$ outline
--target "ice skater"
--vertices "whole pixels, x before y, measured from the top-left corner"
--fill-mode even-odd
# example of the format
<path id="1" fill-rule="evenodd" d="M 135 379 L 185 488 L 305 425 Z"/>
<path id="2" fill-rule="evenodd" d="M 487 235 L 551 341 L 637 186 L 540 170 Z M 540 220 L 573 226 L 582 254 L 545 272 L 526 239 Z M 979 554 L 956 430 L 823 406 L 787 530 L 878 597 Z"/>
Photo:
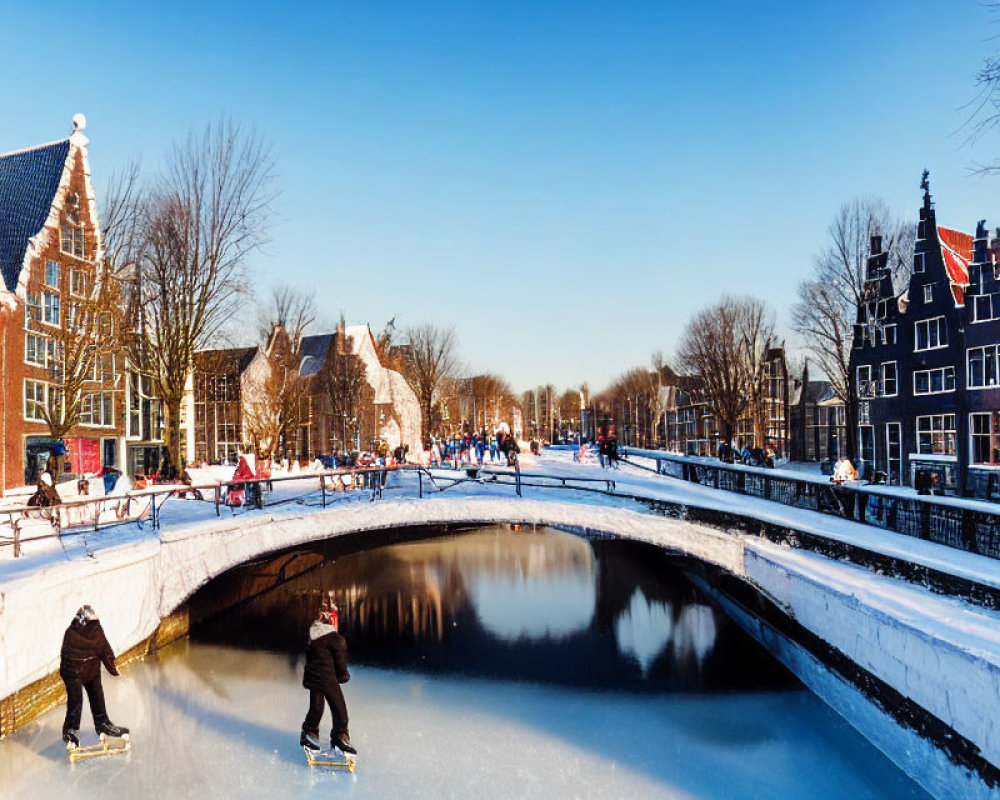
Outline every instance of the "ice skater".
<path id="1" fill-rule="evenodd" d="M 347 643 L 338 631 L 338 615 L 336 605 L 331 603 L 320 608 L 318 619 L 311 624 L 302 686 L 310 691 L 310 707 L 302 726 L 300 745 L 311 750 L 320 750 L 319 726 L 324 710 L 324 703 L 329 705 L 332 717 L 331 747 L 335 747 L 348 754 L 357 754 L 356 749 L 351 744 L 348 729 L 348 714 L 343 693 L 339 684 L 347 682 L 350 678 L 347 666 Z"/>
<path id="2" fill-rule="evenodd" d="M 101 679 L 101 662 L 114 677 L 119 675 L 115 662 L 115 655 L 105 635 L 97 615 L 91 606 L 85 604 L 78 611 L 65 633 L 61 650 L 60 676 L 65 684 L 67 695 L 67 709 L 63 729 L 63 741 L 73 747 L 79 746 L 79 731 L 82 711 L 83 691 L 86 690 L 97 734 L 120 738 L 130 733 L 127 728 L 116 726 L 108 718 Z"/>

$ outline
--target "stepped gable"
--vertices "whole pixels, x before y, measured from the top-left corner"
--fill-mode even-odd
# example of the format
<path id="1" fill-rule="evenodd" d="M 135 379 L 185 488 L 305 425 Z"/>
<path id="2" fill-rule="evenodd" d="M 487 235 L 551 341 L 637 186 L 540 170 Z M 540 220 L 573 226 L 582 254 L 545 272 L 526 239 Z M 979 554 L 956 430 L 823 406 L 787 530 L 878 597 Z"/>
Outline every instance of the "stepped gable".
<path id="1" fill-rule="evenodd" d="M 972 259 L 973 243 L 973 236 L 962 232 L 938 225 L 937 230 L 943 260 L 947 271 L 956 305 L 960 306 L 964 304 L 964 292 L 969 283 L 969 265 Z"/>
<path id="2" fill-rule="evenodd" d="M 60 184 L 70 147 L 69 138 L 0 155 L 0 269 L 7 290 L 13 292 L 17 286 L 29 240 L 41 231 L 49 215 L 55 196 Z"/>

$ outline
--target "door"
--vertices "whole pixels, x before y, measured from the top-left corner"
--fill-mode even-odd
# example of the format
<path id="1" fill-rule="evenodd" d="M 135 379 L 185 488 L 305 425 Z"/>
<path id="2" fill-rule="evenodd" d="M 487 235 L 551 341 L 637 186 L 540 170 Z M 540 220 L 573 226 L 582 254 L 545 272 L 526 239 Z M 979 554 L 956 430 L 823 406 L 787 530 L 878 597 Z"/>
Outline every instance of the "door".
<path id="1" fill-rule="evenodd" d="M 117 439 L 111 438 L 104 438 L 102 441 L 102 462 L 104 466 L 117 467 L 117 456 L 118 452 L 117 443 Z"/>
<path id="2" fill-rule="evenodd" d="M 876 469 L 875 460 L 875 430 L 873 425 L 860 425 L 858 428 L 859 442 L 859 459 L 861 463 L 858 466 L 859 475 L 867 479 L 868 471 Z"/>
<path id="3" fill-rule="evenodd" d="M 886 423 L 887 482 L 896 485 L 900 485 L 901 481 L 901 423 Z"/>

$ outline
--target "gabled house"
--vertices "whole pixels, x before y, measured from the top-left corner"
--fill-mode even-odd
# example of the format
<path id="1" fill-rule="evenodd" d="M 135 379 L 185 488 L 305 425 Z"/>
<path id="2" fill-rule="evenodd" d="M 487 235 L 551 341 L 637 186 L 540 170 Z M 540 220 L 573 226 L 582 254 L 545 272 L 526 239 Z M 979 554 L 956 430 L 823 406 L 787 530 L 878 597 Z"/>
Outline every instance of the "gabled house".
<path id="1" fill-rule="evenodd" d="M 123 458 L 124 409 L 123 404 L 124 380 L 117 354 L 99 346 L 95 336 L 80 334 L 103 275 L 103 246 L 88 158 L 88 139 L 83 133 L 85 118 L 75 115 L 73 134 L 64 139 L 0 155 L 0 377 L 2 409 L 0 416 L 0 482 L 5 489 L 34 481 L 47 465 L 64 463 L 65 472 L 92 472 L 104 465 L 120 466 Z M 100 324 L 115 324 L 110 316 Z M 67 398 L 67 385 L 76 387 Z"/>
<path id="2" fill-rule="evenodd" d="M 837 459 L 846 452 L 846 408 L 828 380 L 810 380 L 808 362 L 803 367 L 802 377 L 794 380 L 789 394 L 790 450 L 790 460 L 812 462 Z"/>
<path id="3" fill-rule="evenodd" d="M 214 462 L 235 463 L 239 452 L 258 450 L 308 461 L 337 450 L 349 451 L 408 445 L 414 455 L 421 451 L 420 412 L 415 395 L 399 373 L 382 365 L 368 325 L 342 328 L 333 333 L 303 336 L 296 346 L 283 326 L 274 326 L 266 346 L 205 351 L 196 354 L 186 407 L 193 424 L 187 438 L 186 457 L 189 463 Z"/>
<path id="4" fill-rule="evenodd" d="M 859 305 L 851 358 L 852 396 L 857 397 L 857 438 L 861 472 L 884 471 L 890 482 L 912 484 L 918 471 L 934 473 L 942 489 L 962 493 L 968 453 L 969 419 L 964 409 L 966 390 L 963 366 L 966 336 L 966 294 L 973 251 L 973 236 L 938 224 L 925 171 L 921 186 L 924 191 L 916 239 L 912 274 L 905 292 L 898 295 L 893 291 L 887 253 L 882 251 L 881 237 L 873 235 L 863 302 Z"/>

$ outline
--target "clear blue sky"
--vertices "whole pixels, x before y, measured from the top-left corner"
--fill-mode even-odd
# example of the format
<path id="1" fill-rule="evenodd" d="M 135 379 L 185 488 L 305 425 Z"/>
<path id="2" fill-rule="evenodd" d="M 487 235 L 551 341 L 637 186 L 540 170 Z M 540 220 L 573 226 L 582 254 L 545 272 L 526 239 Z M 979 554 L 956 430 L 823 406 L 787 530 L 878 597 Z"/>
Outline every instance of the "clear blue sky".
<path id="1" fill-rule="evenodd" d="M 154 168 L 171 140 L 224 114 L 254 125 L 274 143 L 280 175 L 279 221 L 273 241 L 252 263 L 262 290 L 278 280 L 313 288 L 330 325 L 343 308 L 349 321 L 454 324 L 470 368 L 503 373 L 518 390 L 548 381 L 561 387 L 587 380 L 597 389 L 659 348 L 670 356 L 687 316 L 725 292 L 755 292 L 777 307 L 780 324 L 839 204 L 861 194 L 880 194 L 897 210 L 917 213 L 920 171 L 928 167 L 941 222 L 970 231 L 981 217 L 1000 225 L 999 180 L 970 176 L 971 162 L 1000 156 L 1000 135 L 967 147 L 961 127 L 983 56 L 1000 47 L 998 22 L 976 0 L 795 2 L 470 2 L 130 3 L 22 3 L 5 9 L 0 34 L 0 152 L 68 135 L 73 112 L 86 113 L 96 182 L 132 155 Z"/>

